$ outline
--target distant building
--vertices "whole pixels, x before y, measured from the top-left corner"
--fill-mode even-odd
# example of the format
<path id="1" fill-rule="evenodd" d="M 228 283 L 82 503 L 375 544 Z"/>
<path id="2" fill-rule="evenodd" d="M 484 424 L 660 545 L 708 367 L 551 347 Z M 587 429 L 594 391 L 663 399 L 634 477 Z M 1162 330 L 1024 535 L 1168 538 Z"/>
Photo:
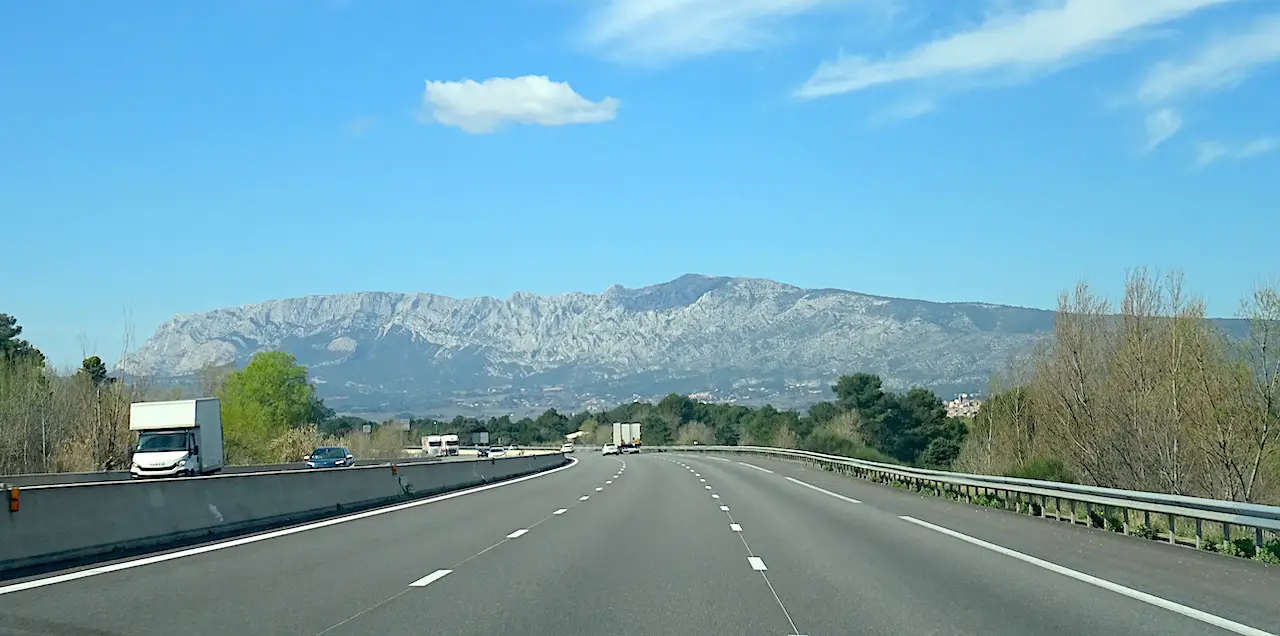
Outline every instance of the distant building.
<path id="1" fill-rule="evenodd" d="M 944 402 L 948 417 L 968 418 L 976 416 L 983 402 L 975 396 L 968 394 L 960 394 L 956 399 Z"/>

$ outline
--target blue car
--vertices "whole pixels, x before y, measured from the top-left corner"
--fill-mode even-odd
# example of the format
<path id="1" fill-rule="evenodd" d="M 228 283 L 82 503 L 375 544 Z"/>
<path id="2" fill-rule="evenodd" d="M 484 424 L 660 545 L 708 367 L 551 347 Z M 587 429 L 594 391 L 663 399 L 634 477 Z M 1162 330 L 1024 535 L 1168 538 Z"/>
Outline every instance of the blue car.
<path id="1" fill-rule="evenodd" d="M 347 467 L 355 465 L 355 459 L 348 449 L 341 447 L 321 447 L 316 449 L 304 459 L 308 468 L 324 468 Z"/>

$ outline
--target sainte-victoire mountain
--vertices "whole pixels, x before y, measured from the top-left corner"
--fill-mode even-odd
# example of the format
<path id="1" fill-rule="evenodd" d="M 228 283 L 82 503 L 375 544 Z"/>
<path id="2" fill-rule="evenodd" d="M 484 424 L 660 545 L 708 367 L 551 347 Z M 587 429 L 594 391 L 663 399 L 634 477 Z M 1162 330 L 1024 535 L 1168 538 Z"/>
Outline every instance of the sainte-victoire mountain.
<path id="1" fill-rule="evenodd" d="M 793 406 L 819 400 L 838 376 L 858 371 L 878 373 L 890 388 L 925 385 L 947 398 L 953 392 L 980 390 L 1012 357 L 1027 353 L 1052 328 L 1053 312 L 980 303 L 941 303 L 879 297 L 835 289 L 804 289 L 768 280 L 687 275 L 670 282 L 637 289 L 615 286 L 600 294 L 574 293 L 550 297 L 518 292 L 505 301 L 487 297 L 459 299 L 425 293 L 368 292 L 278 300 L 177 317 L 162 326 L 142 347 L 121 361 L 120 369 L 129 374 L 181 380 L 210 365 L 245 364 L 255 352 L 283 348 L 308 367 L 322 397 L 339 411 L 390 414 L 522 413 L 553 407 L 564 409 L 601 406 L 677 392 L 708 399 Z"/>

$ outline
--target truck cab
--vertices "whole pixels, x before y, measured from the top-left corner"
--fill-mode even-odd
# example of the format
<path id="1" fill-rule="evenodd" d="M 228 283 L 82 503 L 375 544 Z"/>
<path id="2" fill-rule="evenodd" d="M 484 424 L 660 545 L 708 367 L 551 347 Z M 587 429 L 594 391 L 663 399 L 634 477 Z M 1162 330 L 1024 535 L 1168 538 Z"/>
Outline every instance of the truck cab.
<path id="1" fill-rule="evenodd" d="M 138 435 L 129 472 L 133 478 L 192 476 L 214 473 L 224 466 L 222 429 L 220 418 L 220 404 L 217 398 L 132 403 L 130 413 L 130 429 Z"/>
<path id="2" fill-rule="evenodd" d="M 448 456 L 458 456 L 460 451 L 460 445 L 458 435 L 454 434 L 447 434 L 442 436 L 442 442 L 444 454 Z"/>

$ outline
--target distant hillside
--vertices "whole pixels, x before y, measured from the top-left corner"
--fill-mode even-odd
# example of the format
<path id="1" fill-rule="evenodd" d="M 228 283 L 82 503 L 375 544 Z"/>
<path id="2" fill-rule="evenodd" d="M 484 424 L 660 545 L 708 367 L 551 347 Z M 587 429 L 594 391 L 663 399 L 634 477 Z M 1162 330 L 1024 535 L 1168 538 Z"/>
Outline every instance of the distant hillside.
<path id="1" fill-rule="evenodd" d="M 837 376 L 856 371 L 877 372 L 891 388 L 922 384 L 944 393 L 980 390 L 1011 357 L 1026 354 L 1053 326 L 1053 312 L 979 303 L 942 303 L 879 297 L 835 289 L 804 289 L 768 280 L 687 275 L 667 283 L 636 289 L 615 286 L 600 294 L 574 293 L 551 297 L 518 292 L 506 301 L 486 297 L 458 299 L 430 294 L 371 292 L 286 299 L 175 317 L 119 365 L 128 374 L 182 379 L 207 365 L 245 364 L 255 352 L 279 348 L 288 351 L 309 367 L 322 396 L 336 409 L 352 412 L 433 414 L 530 412 L 551 406 L 573 409 L 668 393 L 709 393 L 711 399 L 790 405 L 816 401 Z"/>

